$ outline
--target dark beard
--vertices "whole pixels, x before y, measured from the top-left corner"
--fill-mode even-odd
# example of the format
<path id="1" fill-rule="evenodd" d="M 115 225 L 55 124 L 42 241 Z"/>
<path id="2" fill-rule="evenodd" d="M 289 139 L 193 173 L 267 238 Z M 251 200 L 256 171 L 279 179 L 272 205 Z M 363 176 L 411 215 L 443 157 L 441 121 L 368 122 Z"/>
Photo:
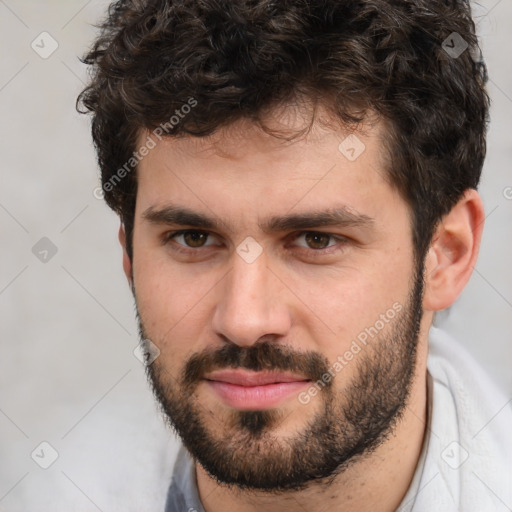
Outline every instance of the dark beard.
<path id="1" fill-rule="evenodd" d="M 231 343 L 219 350 L 196 353 L 187 360 L 178 382 L 170 376 L 158 359 L 146 368 L 154 393 L 170 423 L 194 458 L 219 483 L 230 484 L 242 489 L 273 491 L 300 490 L 315 482 L 329 482 L 353 463 L 376 449 L 387 439 L 400 419 L 406 406 L 414 375 L 417 343 L 422 315 L 423 267 L 419 267 L 407 304 L 385 329 L 392 330 L 375 338 L 353 359 L 358 368 L 354 376 L 341 391 L 337 391 L 332 382 L 344 378 L 343 370 L 322 389 L 316 399 L 322 400 L 323 406 L 300 431 L 279 438 L 273 432 L 276 426 L 286 418 L 280 410 L 246 411 L 232 411 L 228 421 L 217 418 L 197 401 L 195 393 L 197 386 L 206 372 L 220 368 L 243 368 L 251 370 L 276 370 L 296 372 L 315 382 L 329 371 L 329 362 L 324 356 L 313 352 L 299 353 L 290 348 L 265 341 L 246 348 Z M 210 426 L 216 424 L 222 428 L 222 434 L 216 433 Z M 143 325 L 139 320 L 142 340 L 147 337 Z"/>

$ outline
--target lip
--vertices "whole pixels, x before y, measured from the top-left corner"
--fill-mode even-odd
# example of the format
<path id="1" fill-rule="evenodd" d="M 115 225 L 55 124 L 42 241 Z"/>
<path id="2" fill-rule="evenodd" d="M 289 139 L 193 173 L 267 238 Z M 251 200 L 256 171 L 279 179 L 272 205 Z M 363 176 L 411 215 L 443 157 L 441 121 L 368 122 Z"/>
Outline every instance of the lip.
<path id="1" fill-rule="evenodd" d="M 309 384 L 310 380 L 300 376 L 288 373 L 266 372 L 253 372 L 242 370 L 220 370 L 208 374 L 205 378 L 206 383 L 227 406 L 240 410 L 261 410 L 276 407 L 292 395 L 299 393 L 301 389 Z"/>

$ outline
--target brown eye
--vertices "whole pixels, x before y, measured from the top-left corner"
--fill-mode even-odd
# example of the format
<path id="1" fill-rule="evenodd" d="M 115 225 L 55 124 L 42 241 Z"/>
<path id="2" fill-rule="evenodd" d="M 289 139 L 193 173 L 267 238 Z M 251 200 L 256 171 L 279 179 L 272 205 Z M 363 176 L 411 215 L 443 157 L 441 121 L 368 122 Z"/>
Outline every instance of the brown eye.
<path id="1" fill-rule="evenodd" d="M 322 233 L 307 233 L 304 235 L 304 239 L 309 248 L 314 249 L 323 249 L 329 246 L 332 237 L 328 234 Z"/>
<path id="2" fill-rule="evenodd" d="M 190 246 L 195 248 L 204 246 L 208 238 L 208 234 L 206 233 L 194 231 L 183 233 L 183 239 L 186 245 Z"/>
<path id="3" fill-rule="evenodd" d="M 166 236 L 166 241 L 171 241 L 171 240 L 177 244 L 186 248 L 201 248 L 216 244 L 215 243 L 215 238 L 210 233 L 202 231 L 194 230 L 184 230 L 173 233 Z"/>

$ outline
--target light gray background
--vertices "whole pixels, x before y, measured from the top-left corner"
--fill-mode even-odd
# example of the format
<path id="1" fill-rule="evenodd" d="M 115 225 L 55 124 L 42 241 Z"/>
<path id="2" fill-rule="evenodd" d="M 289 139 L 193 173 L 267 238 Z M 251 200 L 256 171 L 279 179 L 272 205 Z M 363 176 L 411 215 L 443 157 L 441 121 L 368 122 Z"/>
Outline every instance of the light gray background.
<path id="1" fill-rule="evenodd" d="M 82 55 L 96 33 L 92 25 L 100 20 L 108 1 L 72 1 L 0 0 L 0 82 L 1 156 L 0 219 L 2 246 L 0 273 L 0 309 L 2 316 L 0 375 L 0 511 L 31 510 L 147 510 L 147 503 L 157 503 L 155 510 L 161 510 L 177 444 L 164 428 L 145 380 L 143 368 L 132 352 L 138 343 L 132 298 L 121 269 L 121 251 L 117 242 L 118 219 L 92 194 L 99 182 L 87 117 L 76 114 L 73 105 L 87 75 L 77 56 Z M 501 386 L 512 396 L 512 271 L 512 199 L 510 163 L 512 159 L 512 61 L 510 57 L 512 10 L 511 0 L 488 0 L 475 7 L 475 15 L 490 76 L 489 91 L 492 103 L 488 150 L 481 191 L 488 212 L 481 256 L 472 279 L 459 301 L 440 322 L 460 339 Z M 60 456 L 48 470 L 41 469 L 30 456 L 43 440 L 50 443 Z M 49 58 L 43 59 L 30 47 L 33 40 L 40 43 L 42 31 L 48 31 L 60 46 Z M 36 258 L 31 249 L 43 237 L 50 238 L 58 252 L 45 263 Z M 38 450 L 40 462 L 50 452 Z"/>

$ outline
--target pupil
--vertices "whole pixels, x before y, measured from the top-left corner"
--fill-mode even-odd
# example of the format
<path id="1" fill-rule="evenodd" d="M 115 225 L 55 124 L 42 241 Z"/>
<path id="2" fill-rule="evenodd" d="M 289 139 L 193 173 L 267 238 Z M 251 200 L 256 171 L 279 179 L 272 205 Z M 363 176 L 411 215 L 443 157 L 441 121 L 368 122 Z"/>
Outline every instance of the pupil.
<path id="1" fill-rule="evenodd" d="M 328 244 L 329 240 L 329 236 L 324 234 L 314 233 L 310 233 L 306 235 L 306 240 L 307 242 L 312 248 L 319 249 L 325 248 Z"/>
<path id="2" fill-rule="evenodd" d="M 190 232 L 185 234 L 185 240 L 188 245 L 194 247 L 199 247 L 203 245 L 207 236 L 203 233 L 194 232 Z"/>

